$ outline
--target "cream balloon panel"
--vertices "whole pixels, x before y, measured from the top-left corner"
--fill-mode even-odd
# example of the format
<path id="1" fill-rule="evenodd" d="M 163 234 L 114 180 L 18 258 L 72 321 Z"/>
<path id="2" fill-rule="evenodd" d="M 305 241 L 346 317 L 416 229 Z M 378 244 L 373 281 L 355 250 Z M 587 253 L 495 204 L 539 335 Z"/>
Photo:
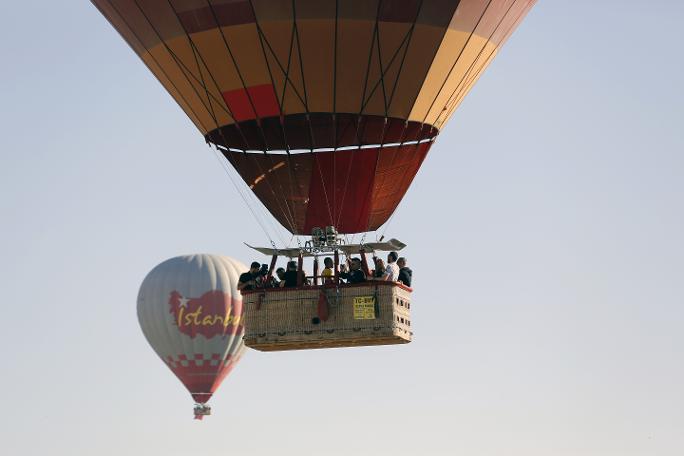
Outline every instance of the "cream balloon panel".
<path id="1" fill-rule="evenodd" d="M 141 58 L 146 65 L 190 119 L 199 131 L 204 133 L 216 127 L 216 124 L 206 108 L 193 89 L 193 86 L 183 77 L 181 72 L 173 62 L 169 62 L 171 56 L 167 53 L 162 52 L 158 54 L 158 59 L 149 53 L 142 54 Z"/>
<path id="2" fill-rule="evenodd" d="M 290 1 L 272 1 L 252 2 L 259 22 L 236 23 L 215 28 L 211 19 L 187 35 L 177 13 L 198 14 L 208 6 L 201 2 L 178 2 L 173 9 L 167 3 L 118 1 L 94 2 L 126 39 L 203 134 L 225 125 L 255 118 L 250 108 L 244 108 L 247 99 L 258 95 L 237 93 L 230 103 L 226 100 L 232 92 L 254 87 L 273 92 L 265 94 L 269 108 L 256 113 L 258 117 L 309 112 L 337 112 L 384 116 L 442 125 L 499 47 L 533 5 L 536 0 L 465 0 L 460 2 L 448 26 L 436 15 L 442 8 L 452 14 L 451 6 L 426 3 L 419 8 L 419 21 L 413 25 L 407 9 L 404 19 L 375 21 L 377 2 L 352 2 L 339 4 L 339 17 L 335 21 L 335 2 L 301 3 L 297 17 L 297 34 L 293 34 L 294 12 Z M 246 13 L 235 3 L 233 16 Z M 242 112 L 235 114 L 231 103 L 242 105 Z M 413 8 L 415 2 L 406 2 L 406 8 Z M 151 15 L 149 23 L 142 11 Z M 213 3 L 218 9 L 222 3 Z"/>
<path id="3" fill-rule="evenodd" d="M 171 94 L 199 124 L 202 132 L 234 122 L 223 97 L 224 93 L 249 87 L 273 84 L 275 94 L 284 114 L 296 114 L 308 111 L 313 112 L 342 112 L 378 115 L 422 121 L 436 92 L 449 75 L 445 92 L 459 79 L 487 43 L 485 38 L 461 31 L 441 28 L 420 24 L 415 26 L 409 41 L 407 37 L 410 26 L 406 24 L 383 24 L 379 27 L 381 39 L 379 50 L 374 40 L 374 23 L 369 21 L 340 21 L 338 27 L 337 78 L 334 77 L 334 21 L 304 21 L 300 26 L 301 62 L 296 44 L 290 54 L 291 23 L 266 23 L 261 25 L 266 39 L 266 60 L 254 24 L 247 24 L 221 28 L 229 46 L 224 43 L 218 28 L 190 35 L 195 46 L 194 52 L 187 37 L 176 37 L 158 45 L 143 54 L 142 58 Z M 453 71 L 449 71 L 460 54 L 458 65 Z"/>
<path id="4" fill-rule="evenodd" d="M 448 30 L 443 43 L 436 55 L 411 112 L 408 116 L 410 120 L 427 123 L 433 125 L 449 99 L 455 91 L 459 89 L 480 55 L 490 53 L 497 48 L 485 38 L 454 30 Z"/>
<path id="5" fill-rule="evenodd" d="M 237 80 L 237 73 L 234 68 L 217 72 L 209 73 L 205 64 L 195 54 L 188 41 L 187 37 L 178 37 L 156 46 L 142 55 L 142 59 L 151 71 L 155 72 L 154 66 L 149 63 L 156 63 L 157 70 L 162 71 L 168 83 L 165 87 L 181 106 L 187 106 L 184 112 L 194 114 L 201 126 L 200 131 L 204 134 L 218 126 L 234 123 L 233 119 L 230 115 L 222 96 L 213 80 L 220 80 L 225 81 L 227 75 L 234 75 Z M 231 67 L 232 63 L 222 59 L 225 68 Z M 209 61 L 203 55 L 204 62 Z"/>
<path id="6" fill-rule="evenodd" d="M 441 109 L 433 123 L 435 127 L 441 130 L 448 121 L 465 97 L 470 91 L 481 75 L 497 54 L 499 48 L 495 48 L 490 52 L 484 53 L 476 59 L 470 69 L 465 73 L 456 86 L 456 88 Z"/>
<path id="7" fill-rule="evenodd" d="M 233 113 L 225 99 L 225 93 L 242 90 L 246 87 L 265 86 L 273 87 L 274 96 L 283 114 L 314 112 L 346 112 L 385 116 L 442 125 L 534 1 L 510 3 L 504 16 L 500 8 L 481 16 L 466 12 L 456 15 L 452 26 L 446 29 L 425 24 L 378 23 L 376 36 L 375 21 L 346 19 L 337 22 L 337 44 L 335 44 L 335 21 L 323 19 L 297 21 L 298 35 L 293 35 L 292 21 L 264 21 L 259 24 L 263 34 L 261 39 L 255 24 L 242 24 L 202 31 L 186 36 L 170 38 L 143 53 L 141 57 L 204 134 L 220 125 L 234 124 Z"/>
<path id="8" fill-rule="evenodd" d="M 440 129 L 446 124 L 463 99 L 477 81 L 479 77 L 494 59 L 503 45 L 516 29 L 527 13 L 535 5 L 536 0 L 521 1 L 517 0 L 509 0 L 502 5 L 506 10 L 505 18 L 487 18 L 490 23 L 495 19 L 499 21 L 488 26 L 491 30 L 486 45 L 479 50 L 476 57 L 454 85 L 454 80 L 448 82 L 453 89 L 444 104 L 444 97 L 436 105 L 440 110 L 431 124 Z M 435 112 L 431 111 L 429 115 L 434 116 Z"/>

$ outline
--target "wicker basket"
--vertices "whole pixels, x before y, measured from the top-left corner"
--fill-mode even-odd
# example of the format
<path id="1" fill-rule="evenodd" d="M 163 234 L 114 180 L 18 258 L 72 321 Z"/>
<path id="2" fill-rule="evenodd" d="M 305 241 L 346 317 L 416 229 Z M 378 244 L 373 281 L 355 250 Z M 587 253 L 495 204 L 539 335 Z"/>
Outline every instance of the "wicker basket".
<path id="1" fill-rule="evenodd" d="M 363 284 L 317 287 L 286 288 L 248 291 L 243 291 L 243 303 L 245 311 L 245 345 L 261 351 L 271 351 L 397 344 L 411 342 L 410 317 L 410 289 L 400 284 L 391 282 L 368 282 Z"/>

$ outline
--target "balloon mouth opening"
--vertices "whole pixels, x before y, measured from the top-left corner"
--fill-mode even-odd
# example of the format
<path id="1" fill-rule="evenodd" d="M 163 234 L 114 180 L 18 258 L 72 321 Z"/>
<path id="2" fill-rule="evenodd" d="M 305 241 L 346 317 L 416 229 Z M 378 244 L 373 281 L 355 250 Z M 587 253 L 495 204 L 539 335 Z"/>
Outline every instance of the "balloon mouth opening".
<path id="1" fill-rule="evenodd" d="M 217 146 L 221 146 L 229 151 L 244 152 L 250 151 L 263 153 L 265 151 L 288 154 L 298 151 L 304 153 L 316 150 L 325 151 L 352 148 L 379 146 L 392 143 L 405 144 L 432 142 L 439 133 L 439 128 L 428 123 L 396 117 L 387 117 L 380 115 L 337 112 L 311 112 L 268 116 L 252 119 L 245 119 L 239 122 L 220 126 L 206 133 L 205 140 Z"/>
<path id="2" fill-rule="evenodd" d="M 214 393 L 191 393 L 191 395 L 194 400 L 196 404 L 201 405 L 205 404 L 209 401 L 213 394 Z"/>

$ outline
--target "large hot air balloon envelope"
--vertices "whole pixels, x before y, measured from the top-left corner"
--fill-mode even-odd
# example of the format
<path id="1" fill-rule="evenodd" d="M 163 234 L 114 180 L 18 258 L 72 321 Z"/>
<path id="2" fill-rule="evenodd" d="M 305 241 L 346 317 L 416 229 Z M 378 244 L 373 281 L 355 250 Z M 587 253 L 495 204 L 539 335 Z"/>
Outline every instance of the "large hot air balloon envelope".
<path id="1" fill-rule="evenodd" d="M 221 148 L 223 154 L 274 217 L 293 234 L 310 234 L 312 227 L 334 225 L 341 234 L 375 230 L 387 221 L 403 197 L 437 135 L 458 105 L 536 0 L 92 0 L 127 41 L 210 142 Z"/>
<path id="2" fill-rule="evenodd" d="M 201 411 L 209 409 L 205 405 L 240 358 L 243 351 L 242 298 L 237 286 L 239 275 L 248 269 L 241 263 L 225 256 L 209 255 L 192 255 L 172 258 L 156 266 L 145 278 L 140 288 L 137 305 L 138 318 L 145 337 L 158 355 L 188 389 Z"/>

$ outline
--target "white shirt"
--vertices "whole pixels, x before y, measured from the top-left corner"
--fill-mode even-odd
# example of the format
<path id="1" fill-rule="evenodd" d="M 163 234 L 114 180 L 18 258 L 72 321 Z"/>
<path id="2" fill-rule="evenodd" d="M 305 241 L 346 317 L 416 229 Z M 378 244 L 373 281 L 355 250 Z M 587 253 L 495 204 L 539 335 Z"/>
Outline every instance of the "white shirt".
<path id="1" fill-rule="evenodd" d="M 388 281 L 397 281 L 398 279 L 400 270 L 396 262 L 392 262 L 394 263 L 388 263 L 386 266 L 386 270 L 385 274 L 383 278 Z"/>

